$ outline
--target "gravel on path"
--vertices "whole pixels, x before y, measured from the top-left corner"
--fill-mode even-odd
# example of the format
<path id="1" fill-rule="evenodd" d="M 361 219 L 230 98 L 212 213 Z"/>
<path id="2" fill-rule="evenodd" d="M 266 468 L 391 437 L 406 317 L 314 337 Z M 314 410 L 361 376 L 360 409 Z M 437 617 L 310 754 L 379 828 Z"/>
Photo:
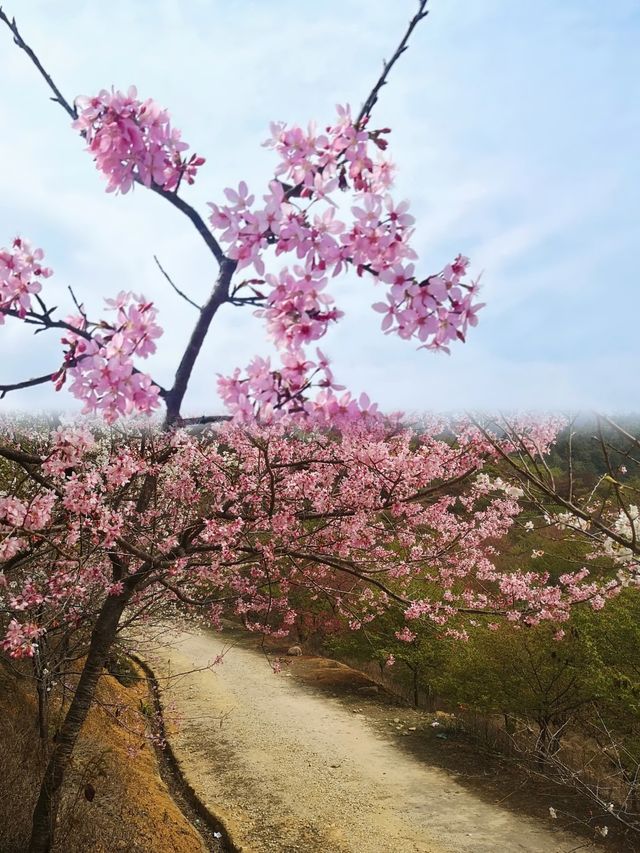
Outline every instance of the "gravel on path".
<path id="1" fill-rule="evenodd" d="M 584 847 L 584 840 L 475 796 L 444 771 L 427 765 L 398 748 L 393 739 L 370 724 L 364 713 L 352 713 L 336 699 L 319 693 L 283 673 L 274 675 L 263 654 L 233 645 L 218 665 L 201 670 L 228 647 L 230 639 L 212 632 L 193 633 L 171 632 L 152 664 L 160 677 L 171 675 L 163 692 L 164 707 L 173 707 L 181 720 L 170 741 L 188 781 L 214 813 L 224 821 L 242 853 L 320 853 L 563 853 Z"/>

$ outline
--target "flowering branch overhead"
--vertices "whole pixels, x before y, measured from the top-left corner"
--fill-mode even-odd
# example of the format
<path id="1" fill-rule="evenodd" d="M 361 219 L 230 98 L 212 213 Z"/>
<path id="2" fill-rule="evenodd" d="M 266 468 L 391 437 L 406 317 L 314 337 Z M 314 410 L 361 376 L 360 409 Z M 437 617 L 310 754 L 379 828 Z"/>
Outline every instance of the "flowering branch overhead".
<path id="1" fill-rule="evenodd" d="M 31 47 L 23 40 L 15 22 L 0 11 L 0 19 L 9 27 L 18 46 L 29 56 L 85 140 L 109 191 L 126 193 L 137 183 L 151 189 L 189 218 L 220 267 L 208 298 L 201 307 L 179 290 L 162 270 L 172 287 L 200 312 L 177 367 L 173 387 L 162 393 L 146 374 L 126 364 L 133 381 L 123 385 L 119 371 L 101 363 L 101 391 L 96 395 L 93 376 L 70 386 L 89 412 L 104 409 L 111 419 L 127 412 L 151 412 L 162 399 L 166 406 L 166 424 L 182 422 L 181 408 L 194 368 L 216 313 L 222 305 L 255 306 L 280 354 L 281 365 L 272 365 L 270 359 L 256 357 L 246 369 L 218 379 L 218 390 L 233 418 L 311 420 L 320 423 L 381 417 L 366 395 L 355 398 L 334 381 L 327 357 L 320 351 L 312 358 L 305 347 L 321 338 L 343 315 L 329 289 L 332 279 L 350 268 L 383 286 L 386 294 L 372 308 L 381 315 L 382 331 L 418 341 L 420 347 L 448 351 L 452 340 L 465 340 L 468 327 L 477 324 L 477 281 L 465 281 L 468 260 L 460 255 L 439 274 L 419 277 L 415 271 L 416 251 L 410 246 L 414 223 L 406 202 L 396 203 L 390 194 L 393 166 L 384 156 L 389 129 L 367 129 L 379 93 L 418 23 L 427 16 L 426 0 L 422 0 L 394 54 L 354 120 L 348 107 L 339 107 L 337 121 L 320 133 L 311 124 L 306 132 L 299 127 L 273 124 L 267 145 L 274 149 L 279 161 L 261 206 L 245 185 L 225 190 L 226 204 L 211 204 L 210 229 L 198 212 L 178 194 L 182 184 L 194 183 L 205 158 L 186 154 L 188 147 L 172 124 L 168 112 L 150 99 L 140 100 L 134 87 L 125 92 L 102 90 L 97 96 L 77 98 L 73 106 L 64 98 Z M 63 344 L 73 347 L 56 379 L 58 388 L 71 367 L 77 376 L 86 371 L 85 359 L 102 357 L 94 349 L 93 334 L 75 319 L 74 324 L 89 342 L 86 346 L 64 338 Z M 344 193 L 351 193 L 350 214 L 345 219 L 337 215 Z M 236 271 L 253 267 L 253 276 L 237 284 L 232 281 Z M 284 255 L 292 255 L 292 264 L 266 271 Z M 0 314 L 14 316 L 15 305 L 0 303 Z M 156 316 L 151 301 L 145 311 Z M 142 355 L 135 346 L 129 355 Z M 34 319 L 18 314 L 26 323 Z"/>

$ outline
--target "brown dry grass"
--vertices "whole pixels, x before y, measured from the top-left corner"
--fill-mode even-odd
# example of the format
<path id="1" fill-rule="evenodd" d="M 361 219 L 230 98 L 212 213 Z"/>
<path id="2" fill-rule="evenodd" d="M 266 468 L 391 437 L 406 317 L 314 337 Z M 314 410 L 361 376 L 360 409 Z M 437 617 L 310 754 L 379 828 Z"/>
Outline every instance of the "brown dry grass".
<path id="1" fill-rule="evenodd" d="M 64 787 L 55 853 L 112 853 L 118 851 L 138 853 L 200 853 L 204 849 L 197 833 L 175 804 L 159 774 L 155 752 L 145 737 L 145 718 L 141 710 L 150 707 L 146 684 L 143 680 L 126 689 L 111 676 L 104 675 L 99 688 L 100 704 L 92 709 L 74 754 L 73 764 Z M 26 849 L 31 813 L 44 760 L 36 729 L 36 707 L 26 680 L 17 678 L 0 666 L 0 850 L 4 853 L 21 853 Z M 86 798 L 87 784 L 96 792 L 91 802 Z"/>

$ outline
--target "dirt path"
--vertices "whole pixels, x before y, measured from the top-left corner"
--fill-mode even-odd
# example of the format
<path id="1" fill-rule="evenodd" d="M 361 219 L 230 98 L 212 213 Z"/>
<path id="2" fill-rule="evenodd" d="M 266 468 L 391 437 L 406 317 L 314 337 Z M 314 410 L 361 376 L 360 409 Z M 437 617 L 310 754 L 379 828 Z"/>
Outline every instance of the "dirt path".
<path id="1" fill-rule="evenodd" d="M 289 673 L 274 676 L 261 653 L 235 646 L 225 655 L 223 663 L 212 669 L 172 679 L 164 694 L 164 703 L 173 703 L 182 719 L 179 732 L 171 741 L 190 783 L 209 807 L 223 819 L 244 851 L 370 853 L 567 853 L 585 842 L 547 825 L 484 801 L 456 783 L 447 772 L 427 766 L 399 749 L 391 736 L 368 721 L 365 706 L 372 700 L 362 700 L 364 713 L 354 712 L 334 699 L 300 683 Z M 223 650 L 225 640 L 219 635 L 178 633 L 158 655 L 153 667 L 173 674 L 205 666 Z"/>

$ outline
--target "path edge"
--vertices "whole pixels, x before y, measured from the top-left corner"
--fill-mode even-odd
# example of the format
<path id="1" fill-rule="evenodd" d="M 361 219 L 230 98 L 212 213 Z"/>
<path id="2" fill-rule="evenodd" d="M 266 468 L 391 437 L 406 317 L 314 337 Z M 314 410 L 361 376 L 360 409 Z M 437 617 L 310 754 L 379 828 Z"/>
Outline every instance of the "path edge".
<path id="1" fill-rule="evenodd" d="M 166 731 L 164 709 L 162 702 L 160 685 L 154 672 L 147 662 L 131 651 L 128 656 L 142 669 L 149 682 L 151 694 L 158 723 L 158 730 L 165 747 L 159 747 L 160 758 L 167 766 L 181 794 L 189 805 L 211 832 L 220 833 L 225 849 L 229 853 L 243 853 L 246 849 L 235 841 L 228 827 L 220 817 L 212 812 L 199 796 L 187 779 L 180 762 L 171 744 Z"/>

